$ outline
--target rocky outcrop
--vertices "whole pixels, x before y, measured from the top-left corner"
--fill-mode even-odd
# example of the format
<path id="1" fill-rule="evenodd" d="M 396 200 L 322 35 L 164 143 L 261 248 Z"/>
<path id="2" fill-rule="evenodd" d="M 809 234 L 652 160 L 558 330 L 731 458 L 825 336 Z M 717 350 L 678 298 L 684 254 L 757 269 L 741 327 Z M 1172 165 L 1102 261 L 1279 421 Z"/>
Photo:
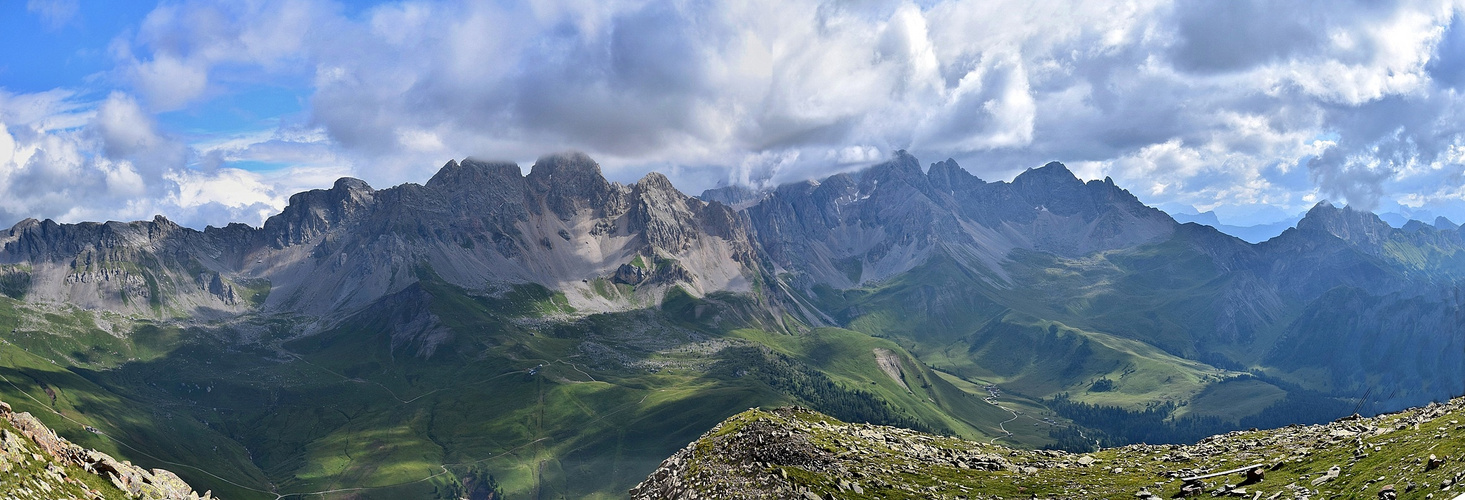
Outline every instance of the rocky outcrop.
<path id="1" fill-rule="evenodd" d="M 125 461 L 119 461 L 107 454 L 80 447 L 60 437 L 29 413 L 14 413 L 8 404 L 0 402 L 0 417 L 9 425 L 0 425 L 0 479 L 0 491 L 12 498 L 122 498 L 154 500 L 194 500 L 212 498 L 210 493 L 199 494 L 175 474 L 167 470 L 142 468 Z M 107 480 L 116 490 L 98 490 L 77 479 L 78 474 L 92 474 Z"/>
<path id="2" fill-rule="evenodd" d="M 1465 397 L 1374 418 L 1348 417 L 1328 424 L 1233 432 L 1205 439 L 1194 445 L 1135 445 L 1081 454 L 1042 450 L 1023 450 L 888 427 L 844 423 L 805 409 L 750 410 L 728 419 L 665 461 L 630 493 L 634 499 L 853 498 L 1163 498 L 1191 496 L 1250 498 L 1383 498 L 1401 494 L 1414 498 L 1450 498 L 1465 475 L 1465 453 L 1457 445 L 1465 435 Z"/>
<path id="3" fill-rule="evenodd" d="M 340 178 L 330 190 L 313 190 L 292 195 L 289 204 L 280 214 L 266 220 L 261 232 L 266 242 L 277 249 L 309 242 L 332 229 L 367 213 L 374 199 L 374 191 L 366 182 L 352 178 Z"/>
<path id="4" fill-rule="evenodd" d="M 765 411 L 757 409 L 732 417 L 665 461 L 648 478 L 630 491 L 634 499 L 691 498 L 765 498 L 769 499 L 810 498 L 814 495 L 849 492 L 863 495 L 867 489 L 873 495 L 882 488 L 900 491 L 900 487 L 880 479 L 894 477 L 895 471 L 877 464 L 885 463 L 901 471 L 918 471 L 936 467 L 949 467 L 968 470 L 1002 470 L 1012 466 L 1007 459 L 991 451 L 1002 451 L 1001 447 L 957 449 L 947 446 L 954 441 L 899 428 L 843 423 L 807 409 L 791 407 Z M 829 478 L 834 491 L 824 491 L 803 483 L 812 474 Z"/>
<path id="5" fill-rule="evenodd" d="M 1351 207 L 1337 208 L 1326 200 L 1315 205 L 1296 226 L 1296 230 L 1303 233 L 1325 234 L 1333 236 L 1372 253 L 1377 252 L 1386 240 L 1391 236 L 1395 229 L 1371 212 L 1355 210 Z"/>

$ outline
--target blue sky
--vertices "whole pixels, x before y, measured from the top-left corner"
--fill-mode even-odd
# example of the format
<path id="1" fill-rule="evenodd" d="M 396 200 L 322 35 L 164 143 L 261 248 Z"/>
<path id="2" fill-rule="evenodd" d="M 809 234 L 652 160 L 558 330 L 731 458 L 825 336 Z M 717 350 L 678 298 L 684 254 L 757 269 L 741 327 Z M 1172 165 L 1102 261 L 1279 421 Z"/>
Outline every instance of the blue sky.
<path id="1" fill-rule="evenodd" d="M 192 227 L 238 221 L 257 225 L 299 190 L 329 186 L 337 176 L 358 176 L 379 187 L 424 180 L 449 159 L 471 156 L 529 163 L 542 154 L 568 149 L 588 151 L 614 180 L 631 181 L 658 169 L 688 192 L 727 183 L 764 186 L 859 168 L 906 148 L 928 163 L 951 157 L 985 180 L 1003 180 L 1051 160 L 1063 161 L 1083 178 L 1111 177 L 1147 202 L 1174 211 L 1213 210 L 1228 224 L 1262 223 L 1297 214 L 1322 199 L 1432 220 L 1435 214 L 1465 221 L 1465 135 L 1458 124 L 1465 101 L 1465 30 L 1459 2 L 1244 1 L 1240 0 L 1092 2 L 954 0 L 911 2 L 784 0 L 731 2 L 542 0 L 533 2 L 268 0 L 145 2 L 0 0 L 0 226 L 31 216 L 65 221 L 145 219 L 160 213 Z"/>

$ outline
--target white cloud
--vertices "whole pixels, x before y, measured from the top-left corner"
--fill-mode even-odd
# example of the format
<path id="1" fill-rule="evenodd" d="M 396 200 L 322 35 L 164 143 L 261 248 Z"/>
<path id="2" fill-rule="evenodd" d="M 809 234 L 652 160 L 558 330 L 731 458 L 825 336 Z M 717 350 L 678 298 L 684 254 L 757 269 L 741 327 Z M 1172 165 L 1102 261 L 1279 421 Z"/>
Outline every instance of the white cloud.
<path id="1" fill-rule="evenodd" d="M 152 116 L 144 112 L 133 98 L 120 92 L 114 92 L 99 106 L 94 119 L 95 130 L 100 134 L 105 153 L 109 156 L 124 157 L 142 154 L 162 146 L 165 141 L 157 132 Z"/>
<path id="2" fill-rule="evenodd" d="M 1286 5 L 1249 0 L 1089 2 L 957 0 L 877 2 L 798 0 L 707 3 L 561 0 L 525 3 L 406 0 L 351 13 L 326 0 L 197 0 L 161 5 L 135 31 L 113 44 L 125 91 L 89 108 L 68 92 L 0 96 L 0 119 L 10 125 L 12 178 L 42 179 L 46 166 L 117 171 L 99 186 L 126 185 L 124 172 L 135 172 L 150 196 L 173 192 L 175 206 L 264 207 L 278 205 L 282 180 L 262 176 L 236 200 L 211 187 L 215 176 L 259 175 L 229 169 L 232 162 L 253 161 L 352 172 L 378 185 L 423 180 L 448 158 L 471 156 L 527 161 L 549 151 L 579 148 L 597 157 L 612 177 L 635 178 L 648 168 L 670 169 L 689 192 L 720 182 L 764 184 L 823 175 L 875 161 L 903 148 L 929 161 L 952 157 L 987 180 L 1002 179 L 1049 160 L 1066 161 L 1089 176 L 1110 175 L 1151 202 L 1213 207 L 1266 203 L 1291 214 L 1320 195 L 1369 207 L 1390 201 L 1453 200 L 1464 146 L 1456 119 L 1465 101 L 1465 27 L 1455 3 L 1306 0 Z M 184 145 L 158 129 L 149 114 L 193 105 L 262 83 L 310 88 L 308 116 L 302 123 Z M 86 160 L 99 154 L 114 164 Z"/>
<path id="3" fill-rule="evenodd" d="M 79 0 L 28 0 L 26 4 L 27 11 L 39 16 L 48 28 L 55 29 L 67 24 L 75 18 L 79 10 Z"/>
<path id="4" fill-rule="evenodd" d="M 240 0 L 242 1 L 164 3 L 147 14 L 133 39 L 119 39 L 113 48 L 123 77 L 130 81 L 143 96 L 151 109 L 164 111 L 179 109 L 208 95 L 210 91 L 223 92 L 219 86 L 238 83 L 226 75 L 221 82 L 218 68 L 233 66 L 247 67 L 277 77 L 301 76 L 312 45 L 330 42 L 333 26 L 324 23 L 335 20 L 338 9 L 330 2 L 311 0 Z"/>
<path id="5" fill-rule="evenodd" d="M 201 152 L 160 131 L 157 122 L 129 95 L 117 91 L 94 103 L 69 93 L 11 94 L 0 90 L 0 217 L 11 223 L 27 217 L 55 219 L 64 222 L 147 219 L 161 213 L 192 228 L 238 221 L 257 225 L 284 207 L 291 193 L 330 185 L 335 179 L 350 173 L 329 151 L 321 152 L 319 132 L 291 130 L 215 143 L 202 153 L 229 154 L 230 161 L 290 161 L 301 166 L 261 174 L 233 168 L 189 168 L 189 159 Z"/>
<path id="6" fill-rule="evenodd" d="M 206 91 L 208 83 L 207 68 L 197 64 L 186 62 L 176 57 L 168 55 L 159 55 L 150 60 L 137 62 L 132 70 L 132 76 L 142 94 L 146 96 L 155 109 L 164 110 L 175 110 L 199 98 Z"/>

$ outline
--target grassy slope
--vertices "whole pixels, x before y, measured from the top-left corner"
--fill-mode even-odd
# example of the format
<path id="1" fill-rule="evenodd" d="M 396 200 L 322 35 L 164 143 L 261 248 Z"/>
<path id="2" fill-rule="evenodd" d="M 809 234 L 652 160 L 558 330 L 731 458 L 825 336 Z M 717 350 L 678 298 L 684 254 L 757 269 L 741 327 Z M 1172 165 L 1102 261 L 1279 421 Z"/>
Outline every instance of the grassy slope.
<path id="1" fill-rule="evenodd" d="M 838 382 L 870 391 L 900 408 L 912 413 L 921 421 L 936 428 L 945 428 L 960 436 L 972 439 L 999 435 L 995 424 L 1007 419 L 1010 415 L 962 391 L 908 354 L 897 344 L 853 331 L 835 328 L 818 328 L 806 334 L 798 335 L 771 334 L 757 330 L 742 329 L 732 332 L 735 336 L 773 347 L 781 352 L 798 358 L 828 374 Z M 875 349 L 890 350 L 900 355 L 904 387 L 877 366 Z"/>
<path id="2" fill-rule="evenodd" d="M 839 291 L 820 288 L 809 299 L 854 330 L 896 342 L 925 363 L 965 380 L 998 385 L 1014 400 L 1033 401 L 1065 392 L 1084 402 L 1140 409 L 1149 402 L 1170 401 L 1184 406 L 1211 385 L 1231 379 L 1236 374 L 1196 360 L 1201 351 L 1225 351 L 1228 345 L 1214 343 L 1198 346 L 1196 340 L 1214 318 L 1205 317 L 1206 306 L 1227 286 L 1207 257 L 1187 249 L 1182 241 L 1098 254 L 1082 259 L 1067 259 L 1034 252 L 1015 252 L 1008 269 L 1012 281 L 1025 286 L 1007 287 L 969 271 L 951 258 L 939 256 L 901 276 L 859 289 Z M 1275 401 L 1276 388 L 1269 385 L 1252 392 L 1230 390 L 1234 405 L 1209 405 L 1206 412 L 1233 422 L 1258 411 Z M 1116 383 L 1113 391 L 1089 391 L 1095 381 L 1106 378 Z M 1262 342 L 1278 333 L 1267 330 L 1257 336 Z"/>
<path id="3" fill-rule="evenodd" d="M 0 296 L 0 332 L 17 330 L 0 349 L 0 373 L 15 384 L 0 384 L 0 396 L 19 403 L 85 446 L 174 469 L 188 480 L 236 498 L 273 498 L 250 490 L 372 498 L 429 496 L 444 482 L 478 464 L 492 472 L 508 494 L 529 496 L 616 497 L 664 458 L 716 422 L 749 407 L 796 402 L 756 381 L 708 376 L 706 369 L 719 345 L 762 345 L 817 369 L 842 386 L 870 393 L 930 427 L 973 439 L 998 437 L 1032 448 L 1050 443 L 1041 399 L 1066 391 L 1079 401 L 1136 408 L 1153 401 L 1179 401 L 1177 415 L 1196 414 L 1236 421 L 1278 400 L 1280 389 L 1259 381 L 1228 383 L 1230 373 L 1193 360 L 1192 329 L 1210 320 L 1195 313 L 1224 286 L 1203 258 L 1160 245 L 1073 260 L 1028 253 L 1014 254 L 1013 279 L 1037 286 L 1007 289 L 945 257 L 894 278 L 854 290 L 817 289 L 806 299 L 848 326 L 782 334 L 785 328 L 800 329 L 791 318 L 769 318 L 755 299 L 721 294 L 704 299 L 670 295 L 663 309 L 572 319 L 562 297 L 537 287 L 517 288 L 497 297 L 474 297 L 424 274 L 419 295 L 379 305 L 325 332 L 296 340 L 296 326 L 283 319 L 259 319 L 243 328 L 158 326 L 111 317 L 121 335 L 105 333 L 90 313 L 45 313 L 16 309 L 16 302 Z M 392 331 L 426 306 L 449 338 L 426 358 L 419 338 Z M 874 359 L 877 348 L 897 353 L 905 387 L 882 371 Z M 999 428 L 1013 413 L 982 401 L 987 383 L 1003 388 L 999 403 L 1026 416 Z M 43 382 L 58 394 L 56 409 L 76 423 L 50 414 Z M 96 426 L 117 440 L 82 432 L 77 421 Z M 1114 391 L 1088 391 L 1099 378 L 1114 381 Z M 208 472 L 176 464 L 208 464 Z"/>
<path id="4" fill-rule="evenodd" d="M 720 346 L 762 344 L 826 374 L 839 385 L 871 393 L 931 427 L 974 439 L 995 434 L 996 423 L 1010 416 L 946 382 L 895 343 L 849 330 L 821 329 L 798 335 L 765 332 L 776 324 L 746 298 L 720 295 L 707 300 L 673 297 L 666 312 L 645 311 L 570 319 L 563 298 L 538 287 L 517 288 L 497 297 L 474 297 L 429 278 L 419 291 L 382 304 L 328 330 L 301 339 L 288 319 L 256 319 L 241 325 L 166 326 L 109 317 L 118 336 L 102 331 L 92 313 L 42 313 L 0 297 L 0 329 L 16 330 L 0 348 L 0 383 L 0 398 L 16 402 L 17 411 L 31 411 L 73 441 L 147 465 L 170 468 L 195 485 L 231 498 L 274 498 L 268 491 L 334 498 L 428 498 L 453 477 L 477 465 L 493 474 L 505 492 L 515 497 L 618 498 L 666 457 L 719 421 L 750 407 L 798 402 L 756 381 L 711 377 L 706 369 Z M 393 328 L 425 306 L 450 335 L 428 358 L 414 339 L 393 343 Z M 904 366 L 906 391 L 877 367 L 874 349 L 895 351 Z M 57 395 L 54 413 L 43 384 Z M 105 434 L 86 433 L 80 426 L 93 425 Z"/>
<path id="5" fill-rule="evenodd" d="M 216 492 L 233 497 L 245 493 L 228 482 L 259 483 L 264 477 L 247 459 L 247 452 L 234 441 L 183 413 L 179 400 L 155 397 L 156 389 L 140 386 L 133 391 L 115 391 L 92 380 L 98 369 L 114 369 L 129 360 L 160 359 L 170 354 L 166 350 L 178 333 L 174 330 L 134 324 L 131 341 L 125 341 L 98 329 L 90 313 L 54 314 L 19 310 L 14 302 L 0 297 L 0 331 L 12 332 L 0 346 L 0 398 L 11 402 L 16 411 L 29 411 L 58 433 L 81 445 L 151 466 L 169 468 L 194 485 L 207 480 Z M 95 434 L 82 430 L 86 424 L 102 431 Z M 205 473 L 191 464 L 209 464 Z"/>
<path id="6" fill-rule="evenodd" d="M 1002 443 L 1023 448 L 1039 448 L 1054 443 L 1048 433 L 1054 425 L 1071 425 L 1070 421 L 1058 415 L 1043 405 L 1042 400 L 1005 392 L 993 402 L 993 406 L 1003 410 L 1001 424 L 989 433 L 997 437 L 986 442 Z M 965 379 L 959 376 L 939 370 L 935 374 L 954 387 L 964 392 L 968 397 L 979 400 L 984 400 L 991 394 L 983 387 L 996 382 L 979 379 Z M 1003 434 L 1002 429 L 1011 432 L 1010 436 Z"/>

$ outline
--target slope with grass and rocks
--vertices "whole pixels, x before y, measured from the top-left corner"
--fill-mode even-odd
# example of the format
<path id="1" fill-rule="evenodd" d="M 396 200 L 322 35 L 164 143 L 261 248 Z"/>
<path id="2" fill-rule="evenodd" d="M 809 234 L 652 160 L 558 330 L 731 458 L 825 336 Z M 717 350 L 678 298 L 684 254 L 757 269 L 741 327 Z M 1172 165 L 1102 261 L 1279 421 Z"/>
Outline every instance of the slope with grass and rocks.
<path id="1" fill-rule="evenodd" d="M 1326 424 L 1233 432 L 1209 437 L 1193 445 L 1132 445 L 1082 454 L 1017 449 L 897 428 L 842 422 L 804 408 L 752 409 L 725 421 L 662 463 L 648 478 L 630 491 L 639 500 L 697 498 L 705 499 L 794 498 L 813 499 L 1102 498 L 1165 498 L 1195 496 L 1256 499 L 1353 498 L 1455 498 L 1465 492 L 1465 397 L 1371 418 L 1348 417 Z"/>
<path id="2" fill-rule="evenodd" d="M 29 413 L 12 411 L 10 405 L 0 401 L 0 493 L 11 499 L 89 499 L 196 500 L 213 498 L 210 492 L 199 494 L 172 472 L 160 469 L 149 470 L 125 461 L 120 461 L 107 454 L 78 446 L 59 436 Z"/>

